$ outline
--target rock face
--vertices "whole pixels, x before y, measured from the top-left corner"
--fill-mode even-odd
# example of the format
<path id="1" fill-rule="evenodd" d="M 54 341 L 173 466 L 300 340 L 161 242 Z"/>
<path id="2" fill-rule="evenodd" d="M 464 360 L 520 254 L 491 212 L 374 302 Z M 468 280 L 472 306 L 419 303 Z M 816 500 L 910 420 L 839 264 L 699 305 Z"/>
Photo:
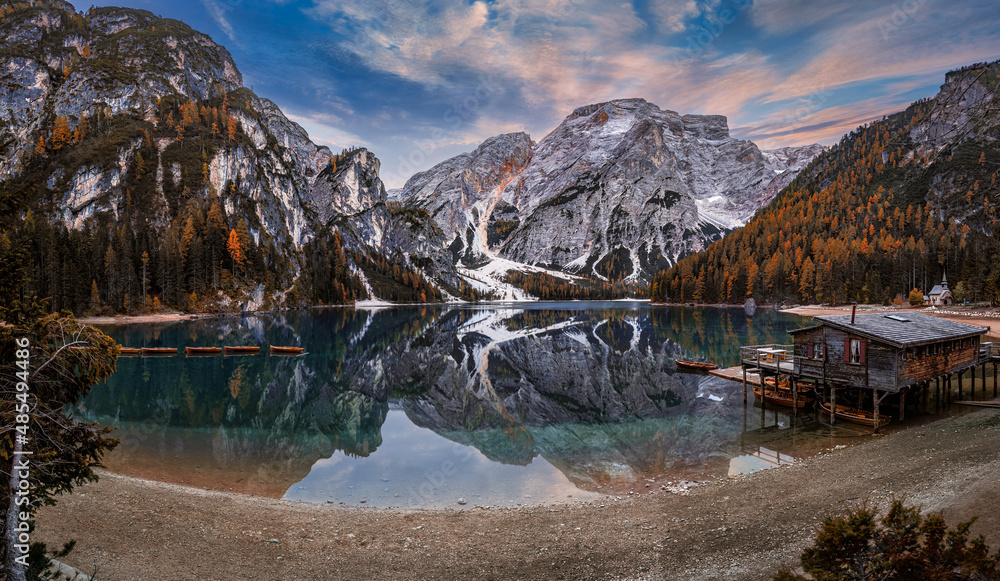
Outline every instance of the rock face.
<path id="1" fill-rule="evenodd" d="M 911 130 L 910 137 L 919 145 L 918 150 L 925 154 L 970 140 L 989 142 L 996 142 L 996 135 L 990 131 L 1000 119 L 995 106 L 998 98 L 995 76 L 1000 72 L 1000 60 L 990 63 L 978 63 L 961 69 L 948 72 L 938 94 L 933 98 L 934 106 L 929 113 L 928 117 Z"/>
<path id="2" fill-rule="evenodd" d="M 8 14 L 2 25 L 4 33 L 0 46 L 4 53 L 3 84 L 0 88 L 0 119 L 16 140 L 7 143 L 0 164 L 0 173 L 7 175 L 15 170 L 19 155 L 35 145 L 30 136 L 46 118 L 46 108 L 74 120 L 85 114 L 91 117 L 100 108 L 107 116 L 129 111 L 147 115 L 158 98 L 174 94 L 197 100 L 205 99 L 215 91 L 236 89 L 242 86 L 242 78 L 228 52 L 205 35 L 194 31 L 179 21 L 159 18 L 147 11 L 111 7 L 94 9 L 85 17 L 66 2 L 48 1 Z"/>
<path id="3" fill-rule="evenodd" d="M 379 160 L 365 148 L 336 153 L 311 141 L 304 128 L 289 120 L 275 104 L 242 87 L 242 77 L 227 50 L 182 23 L 141 10 L 108 7 L 77 13 L 71 5 L 57 0 L 43 0 L 10 11 L 0 23 L 0 75 L 0 178 L 16 178 L 30 169 L 33 181 L 40 174 L 52 207 L 50 217 L 71 229 L 82 229 L 89 219 L 104 215 L 117 222 L 141 178 L 137 173 L 155 174 L 155 183 L 143 183 L 140 189 L 156 191 L 141 202 L 147 224 L 162 231 L 170 227 L 189 198 L 218 195 L 226 215 L 244 219 L 257 243 L 270 245 L 295 269 L 302 246 L 333 228 L 340 229 L 350 247 L 408 260 L 412 250 L 398 246 L 411 238 L 388 235 L 393 219 L 386 207 L 386 191 L 379 177 Z M 447 241 L 434 239 L 436 246 L 413 249 L 422 258 L 432 257 L 445 278 L 455 278 L 445 257 Z M 52 151 L 56 124 L 64 121 L 71 136 L 59 151 Z M 43 156 L 36 153 L 41 143 L 49 149 Z M 198 117 L 192 125 L 182 115 Z M 181 114 L 187 104 L 194 112 Z"/>
<path id="4" fill-rule="evenodd" d="M 474 152 L 453 158 L 411 178 L 399 194 L 401 200 L 427 208 L 438 225 L 465 251 L 563 270 L 608 278 L 643 278 L 741 224 L 778 192 L 822 149 L 820 145 L 763 152 L 754 143 L 731 138 L 725 117 L 686 115 L 665 111 L 641 99 L 627 99 L 580 107 L 534 147 L 526 134 L 501 135 L 486 141 Z"/>
<path id="5" fill-rule="evenodd" d="M 77 230 L 96 217 L 119 221 L 127 209 L 141 205 L 145 224 L 161 232 L 175 227 L 188 201 L 218 195 L 226 215 L 245 220 L 256 243 L 269 245 L 289 268 L 284 285 L 294 278 L 303 245 L 337 228 L 351 249 L 364 249 L 423 269 L 427 275 L 451 288 L 475 281 L 457 277 L 456 259 L 471 268 L 491 263 L 496 271 L 482 275 L 500 286 L 508 268 L 529 264 L 603 278 L 643 280 L 684 253 L 698 249 L 738 225 L 769 200 L 820 150 L 819 146 L 762 152 L 752 143 L 731 138 L 724 116 L 683 116 L 635 98 L 581 107 L 537 145 L 524 132 L 491 137 L 476 149 L 413 176 L 396 196 L 402 205 L 392 209 L 379 176 L 379 160 L 364 148 L 337 154 L 312 142 L 303 128 L 286 118 L 276 105 L 247 89 L 228 51 L 182 23 L 140 10 L 106 7 L 79 13 L 60 0 L 36 0 L 4 14 L 0 44 L 0 176 L 10 180 L 27 174 L 40 188 L 50 218 Z M 70 135 L 55 136 L 60 123 Z M 427 213 L 402 211 L 412 205 Z"/>
<path id="6" fill-rule="evenodd" d="M 499 198 L 499 194 L 511 180 L 522 172 L 530 160 L 534 144 L 526 133 L 512 133 L 491 137 L 471 153 L 463 154 L 445 161 L 424 172 L 413 175 L 398 196 L 404 203 L 417 205 L 428 210 L 432 219 L 447 234 L 461 239 L 461 245 L 468 253 L 486 246 L 483 217 L 490 215 Z"/>
<path id="7" fill-rule="evenodd" d="M 927 113 L 909 130 L 909 137 L 916 147 L 904 157 L 901 164 L 912 173 L 924 172 L 918 183 L 927 183 L 929 187 L 910 198 L 930 205 L 941 219 L 952 219 L 966 227 L 995 235 L 997 231 L 996 220 L 997 191 L 995 187 L 980 187 L 988 182 L 995 183 L 995 163 L 990 161 L 1000 155 L 1000 90 L 996 81 L 1000 75 L 1000 60 L 987 63 L 978 63 L 948 72 L 938 94 L 929 102 L 914 104 L 907 112 L 921 113 L 921 105 Z M 889 155 L 883 152 L 884 164 Z"/>

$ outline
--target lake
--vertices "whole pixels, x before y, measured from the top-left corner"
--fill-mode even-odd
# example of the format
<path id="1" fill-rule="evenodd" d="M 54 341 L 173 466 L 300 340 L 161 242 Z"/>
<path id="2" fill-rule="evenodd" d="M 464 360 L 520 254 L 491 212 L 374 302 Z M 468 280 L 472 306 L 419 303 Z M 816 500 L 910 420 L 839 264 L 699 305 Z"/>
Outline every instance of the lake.
<path id="1" fill-rule="evenodd" d="M 287 345 L 304 347 L 307 353 L 293 358 L 266 353 L 248 356 L 119 358 L 117 373 L 91 392 L 75 414 L 117 429 L 123 444 L 104 461 L 111 471 L 192 486 L 320 503 L 384 507 L 512 506 L 639 492 L 771 467 L 848 441 L 862 431 L 852 426 L 829 427 L 810 410 L 793 419 L 789 410 L 754 407 L 752 391 L 745 405 L 740 383 L 676 370 L 676 359 L 708 360 L 723 366 L 737 365 L 740 344 L 791 343 L 787 331 L 804 325 L 804 318 L 763 308 L 750 317 L 743 309 L 651 306 L 646 302 L 619 301 L 400 307 L 376 309 L 327 308 L 259 316 L 198 319 L 167 324 L 137 324 L 101 328 L 126 347 L 186 346 Z"/>

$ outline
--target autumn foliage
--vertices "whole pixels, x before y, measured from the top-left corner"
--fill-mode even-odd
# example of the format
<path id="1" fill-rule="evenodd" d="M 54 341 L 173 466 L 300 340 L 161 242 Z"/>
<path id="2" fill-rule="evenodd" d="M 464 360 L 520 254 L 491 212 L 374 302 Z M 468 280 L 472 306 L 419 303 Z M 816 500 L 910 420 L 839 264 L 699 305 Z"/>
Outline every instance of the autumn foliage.
<path id="1" fill-rule="evenodd" d="M 963 523 L 950 530 L 940 512 L 922 516 L 919 507 L 908 507 L 896 499 L 884 515 L 867 505 L 857 507 L 843 514 L 826 516 L 819 527 L 813 545 L 806 548 L 801 557 L 801 565 L 806 575 L 799 575 L 786 568 L 774 577 L 775 581 L 839 580 L 856 579 L 915 580 L 1000 580 L 1000 553 L 991 554 L 983 536 L 970 539 L 970 528 L 976 519 Z"/>
<path id="2" fill-rule="evenodd" d="M 969 140 L 941 152 L 912 141 L 910 132 L 933 113 L 934 101 L 922 101 L 899 113 L 860 128 L 844 137 L 838 145 L 821 155 L 746 226 L 655 276 L 650 288 L 653 301 L 728 303 L 741 303 L 749 296 L 769 301 L 886 303 L 915 287 L 929 289 L 945 272 L 952 283 L 963 282 L 972 298 L 1000 298 L 1000 270 L 993 267 L 1000 256 L 1000 239 L 996 233 L 996 175 L 1000 167 L 1000 150 L 990 141 Z"/>

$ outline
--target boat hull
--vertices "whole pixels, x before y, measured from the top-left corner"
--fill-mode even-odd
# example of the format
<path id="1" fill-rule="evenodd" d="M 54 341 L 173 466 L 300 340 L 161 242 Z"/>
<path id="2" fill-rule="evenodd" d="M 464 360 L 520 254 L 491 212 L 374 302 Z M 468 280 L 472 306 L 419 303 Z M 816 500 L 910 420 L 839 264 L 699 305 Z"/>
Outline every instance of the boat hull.
<path id="1" fill-rule="evenodd" d="M 836 418 L 851 423 L 873 427 L 875 426 L 874 414 L 864 410 L 860 411 L 846 406 L 837 405 L 834 414 Z M 879 426 L 884 426 L 890 423 L 892 417 L 881 414 L 879 416 Z M 829 402 L 820 402 L 819 407 L 824 413 L 829 414 L 831 411 Z"/>
<path id="2" fill-rule="evenodd" d="M 760 387 L 754 385 L 753 392 L 758 398 L 769 404 L 787 407 L 796 407 L 796 404 L 791 393 L 786 393 L 769 390 L 762 392 Z M 797 404 L 797 408 L 805 408 L 815 400 L 811 395 L 800 391 Z"/>
<path id="3" fill-rule="evenodd" d="M 271 354 L 276 355 L 298 355 L 304 353 L 304 348 L 300 347 L 286 346 L 271 346 L 270 348 Z"/>
<path id="4" fill-rule="evenodd" d="M 172 356 L 177 354 L 177 348 L 141 348 L 141 356 Z"/>
<path id="5" fill-rule="evenodd" d="M 225 354 L 229 355 L 232 354 L 254 354 L 259 353 L 261 347 L 257 346 L 226 346 L 224 348 Z"/>
<path id="6" fill-rule="evenodd" d="M 216 347 L 186 347 L 186 354 L 189 356 L 205 356 L 218 355 L 223 352 L 222 348 Z"/>
<path id="7" fill-rule="evenodd" d="M 676 367 L 680 370 L 703 371 L 708 371 L 718 369 L 718 365 L 710 363 L 695 362 L 680 360 L 676 360 Z"/>

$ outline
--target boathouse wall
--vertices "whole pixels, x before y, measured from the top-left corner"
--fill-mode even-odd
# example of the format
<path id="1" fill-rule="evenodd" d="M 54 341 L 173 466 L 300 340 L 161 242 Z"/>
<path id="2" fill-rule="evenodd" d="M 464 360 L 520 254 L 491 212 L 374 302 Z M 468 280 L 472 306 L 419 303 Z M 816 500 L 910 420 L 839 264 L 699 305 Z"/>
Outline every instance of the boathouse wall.
<path id="1" fill-rule="evenodd" d="M 906 386 L 913 385 L 939 377 L 953 374 L 973 366 L 977 360 L 980 347 L 980 337 L 969 338 L 946 341 L 901 349 L 897 357 L 900 370 L 900 386 Z"/>
<path id="2" fill-rule="evenodd" d="M 795 347 L 794 352 L 799 358 L 799 369 L 801 374 L 821 379 L 827 382 L 887 391 L 896 391 L 899 387 L 897 382 L 898 358 L 899 348 L 829 326 L 794 332 L 793 339 Z M 852 363 L 845 355 L 845 350 L 851 338 L 861 340 L 862 360 L 858 363 Z M 825 347 L 825 358 L 821 360 L 816 358 L 816 348 L 811 346 L 821 342 Z"/>

